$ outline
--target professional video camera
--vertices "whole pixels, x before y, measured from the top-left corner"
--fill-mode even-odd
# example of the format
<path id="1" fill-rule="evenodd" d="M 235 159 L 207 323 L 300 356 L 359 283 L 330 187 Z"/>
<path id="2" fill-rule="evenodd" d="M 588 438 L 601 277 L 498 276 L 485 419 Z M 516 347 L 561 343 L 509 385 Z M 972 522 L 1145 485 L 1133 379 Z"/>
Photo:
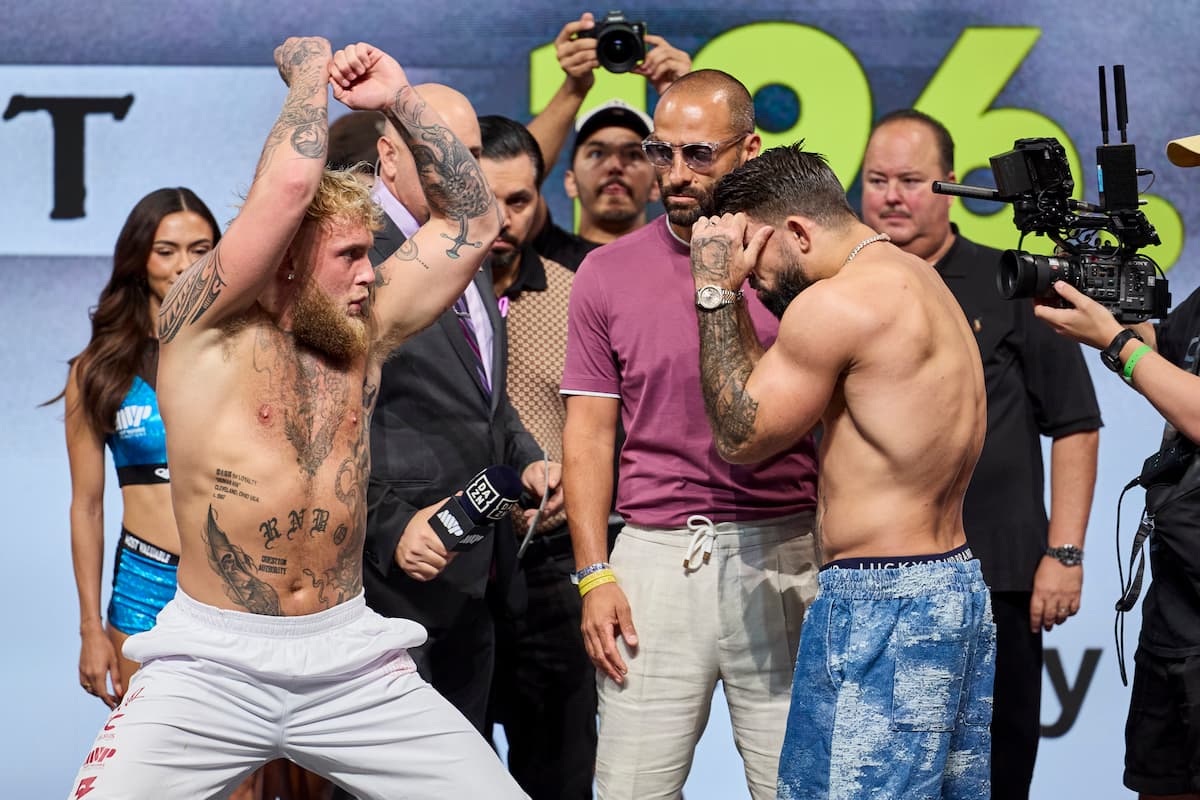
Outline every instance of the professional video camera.
<path id="1" fill-rule="evenodd" d="M 593 29 L 582 31 L 577 36 L 584 37 L 594 37 L 597 41 L 597 58 L 601 66 L 610 72 L 621 73 L 632 71 L 645 57 L 646 53 L 645 43 L 646 23 L 641 21 L 628 21 L 622 11 L 611 11 L 603 19 L 598 21 Z"/>
<path id="2" fill-rule="evenodd" d="M 1014 224 L 1021 233 L 1021 242 L 1029 232 L 1050 237 L 1058 246 L 1057 256 L 1043 256 L 1017 250 L 1005 250 L 997 277 L 998 290 L 1007 299 L 1033 297 L 1060 302 L 1051 284 L 1061 279 L 1110 310 L 1119 322 L 1131 323 L 1165 315 L 1171 306 L 1167 280 L 1154 260 L 1135 252 L 1141 247 L 1161 242 L 1154 228 L 1139 209 L 1137 178 L 1151 172 L 1136 168 L 1135 145 L 1126 141 L 1127 115 L 1123 64 L 1113 66 L 1117 121 L 1122 143 L 1108 144 L 1108 111 L 1104 66 L 1099 67 L 1102 144 L 1096 149 L 1100 205 L 1071 199 L 1074 186 L 1064 148 L 1055 138 L 1018 139 L 1012 150 L 990 158 L 997 189 L 936 181 L 931 189 L 937 193 L 1012 203 Z M 1112 235 L 1116 243 L 1101 241 L 1102 231 Z"/>

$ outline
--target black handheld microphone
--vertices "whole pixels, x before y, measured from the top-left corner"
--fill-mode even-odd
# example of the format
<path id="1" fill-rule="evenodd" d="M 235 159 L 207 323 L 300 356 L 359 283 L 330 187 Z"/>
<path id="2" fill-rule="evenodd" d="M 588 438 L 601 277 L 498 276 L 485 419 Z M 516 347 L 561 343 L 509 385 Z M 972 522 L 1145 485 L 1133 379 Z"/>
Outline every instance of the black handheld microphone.
<path id="1" fill-rule="evenodd" d="M 520 497 L 523 490 L 519 475 L 513 468 L 503 465 L 493 465 L 478 473 L 464 488 L 462 495 L 450 497 L 430 519 L 429 524 L 448 551 L 469 549 L 484 538 L 484 533 L 476 531 L 503 518 Z"/>

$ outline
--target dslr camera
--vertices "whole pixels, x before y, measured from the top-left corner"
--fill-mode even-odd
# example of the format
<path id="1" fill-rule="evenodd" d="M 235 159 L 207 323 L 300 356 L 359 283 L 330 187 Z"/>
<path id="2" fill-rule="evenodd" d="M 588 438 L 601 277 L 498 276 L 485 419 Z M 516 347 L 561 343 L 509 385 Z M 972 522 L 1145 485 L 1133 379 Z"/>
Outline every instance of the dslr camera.
<path id="1" fill-rule="evenodd" d="M 1056 243 L 1058 254 L 1049 257 L 1016 250 L 1005 250 L 997 277 L 997 288 L 1006 299 L 1035 297 L 1064 305 L 1051 285 L 1061 279 L 1108 309 L 1123 324 L 1166 316 L 1171 300 L 1167 282 L 1156 262 L 1136 250 L 1161 243 L 1153 226 L 1139 209 L 1137 178 L 1151 171 L 1137 169 L 1134 145 L 1126 142 L 1126 108 L 1123 64 L 1113 69 L 1121 144 L 1109 144 L 1104 66 L 1100 68 L 1101 124 L 1103 144 L 1096 148 L 1100 204 L 1096 205 L 1071 199 L 1074 183 L 1063 146 L 1054 138 L 1018 139 L 1013 149 L 989 159 L 997 189 L 934 181 L 932 189 L 936 193 L 1007 202 L 1013 205 L 1013 221 L 1023 240 L 1026 233 L 1048 236 Z M 1107 233 L 1114 242 L 1101 241 L 1101 233 Z"/>
<path id="2" fill-rule="evenodd" d="M 579 32 L 580 37 L 595 38 L 597 42 L 597 56 L 601 66 L 612 73 L 624 73 L 632 70 L 645 58 L 646 52 L 645 41 L 646 25 L 644 21 L 628 21 L 622 11 L 610 11 L 607 16 L 597 22 L 594 28 Z"/>

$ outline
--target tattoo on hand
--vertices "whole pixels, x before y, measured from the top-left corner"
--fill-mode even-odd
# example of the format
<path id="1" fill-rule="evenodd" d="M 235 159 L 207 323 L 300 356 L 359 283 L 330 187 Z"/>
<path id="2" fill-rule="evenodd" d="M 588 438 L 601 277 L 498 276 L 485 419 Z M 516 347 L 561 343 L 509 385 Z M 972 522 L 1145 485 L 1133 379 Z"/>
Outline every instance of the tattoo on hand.
<path id="1" fill-rule="evenodd" d="M 257 569 L 252 559 L 239 547 L 231 543 L 226 533 L 218 527 L 214 508 L 210 504 L 205 528 L 202 538 L 206 545 L 210 565 L 224 583 L 224 592 L 231 601 L 253 613 L 269 615 L 282 615 L 279 599 L 273 587 L 256 577 Z"/>
<path id="2" fill-rule="evenodd" d="M 733 252 L 733 243 L 730 237 L 723 235 L 693 237 L 691 244 L 691 265 L 693 276 L 713 282 L 726 281 L 729 277 L 729 268 Z"/>
<path id="3" fill-rule="evenodd" d="M 215 302 L 225 284 L 220 259 L 220 243 L 213 250 L 203 256 L 184 273 L 171 288 L 161 304 L 159 314 L 159 339 L 164 344 L 171 342 L 184 326 L 196 323 Z"/>

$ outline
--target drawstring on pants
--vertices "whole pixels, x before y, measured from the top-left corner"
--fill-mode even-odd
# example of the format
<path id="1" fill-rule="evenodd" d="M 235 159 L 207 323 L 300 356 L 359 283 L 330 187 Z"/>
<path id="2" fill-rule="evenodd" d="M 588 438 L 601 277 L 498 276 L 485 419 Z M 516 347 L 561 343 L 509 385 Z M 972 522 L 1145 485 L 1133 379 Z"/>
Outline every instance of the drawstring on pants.
<path id="1" fill-rule="evenodd" d="M 687 521 L 687 528 L 694 533 L 687 549 L 687 554 L 683 562 L 684 570 L 695 570 L 709 562 L 717 534 L 714 523 L 707 517 L 702 515 L 691 515 Z M 703 556 L 701 561 L 693 565 L 693 561 L 699 556 Z"/>

